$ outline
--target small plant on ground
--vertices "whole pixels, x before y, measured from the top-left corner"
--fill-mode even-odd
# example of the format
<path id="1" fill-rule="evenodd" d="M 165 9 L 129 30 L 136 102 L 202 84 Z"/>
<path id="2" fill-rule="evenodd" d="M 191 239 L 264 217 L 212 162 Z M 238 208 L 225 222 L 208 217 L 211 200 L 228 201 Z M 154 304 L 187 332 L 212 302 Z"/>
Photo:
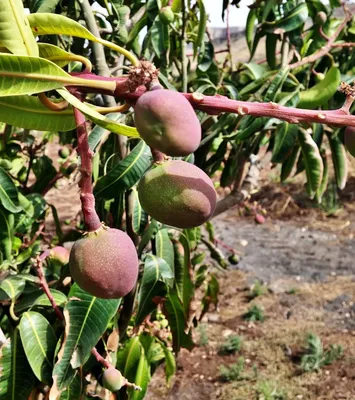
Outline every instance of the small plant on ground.
<path id="1" fill-rule="evenodd" d="M 268 293 L 268 290 L 267 286 L 258 280 L 255 280 L 252 286 L 251 287 L 248 295 L 249 299 L 253 299 L 260 296 L 264 295 Z"/>
<path id="2" fill-rule="evenodd" d="M 208 345 L 209 341 L 207 330 L 207 324 L 200 324 L 197 329 L 199 334 L 199 338 L 198 342 L 199 346 L 204 347 Z"/>
<path id="3" fill-rule="evenodd" d="M 258 394 L 258 400 L 285 400 L 287 399 L 286 395 L 283 390 L 278 389 L 276 384 L 274 382 L 268 381 L 262 381 L 258 386 L 257 390 Z"/>
<path id="4" fill-rule="evenodd" d="M 239 357 L 236 363 L 233 364 L 229 366 L 223 365 L 220 366 L 220 376 L 221 380 L 225 382 L 236 381 L 246 379 L 245 375 L 243 374 L 245 365 L 245 361 L 244 357 Z"/>
<path id="5" fill-rule="evenodd" d="M 265 319 L 264 310 L 259 306 L 255 304 L 250 307 L 249 308 L 247 312 L 243 315 L 243 318 L 247 321 L 253 321 L 251 322 L 258 321 L 263 322 Z"/>
<path id="6" fill-rule="evenodd" d="M 307 345 L 305 353 L 302 357 L 300 367 L 303 372 L 318 371 L 323 367 L 331 364 L 342 356 L 343 352 L 343 347 L 340 345 L 333 344 L 328 347 L 330 348 L 325 351 L 321 340 L 318 335 L 313 334 L 309 334 L 307 338 Z"/>
<path id="7" fill-rule="evenodd" d="M 236 335 L 230 335 L 226 340 L 220 347 L 219 352 L 219 354 L 224 355 L 233 354 L 240 351 L 242 346 L 242 339 L 240 336 Z"/>

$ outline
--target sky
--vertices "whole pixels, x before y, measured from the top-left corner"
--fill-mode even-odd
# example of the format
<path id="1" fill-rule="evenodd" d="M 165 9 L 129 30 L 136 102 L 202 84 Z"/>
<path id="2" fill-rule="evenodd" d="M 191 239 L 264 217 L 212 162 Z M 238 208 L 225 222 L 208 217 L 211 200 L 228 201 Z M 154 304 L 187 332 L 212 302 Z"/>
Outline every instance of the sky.
<path id="1" fill-rule="evenodd" d="M 209 25 L 212 27 L 225 27 L 226 23 L 222 21 L 221 13 L 222 14 L 222 0 L 205 0 L 206 11 L 209 15 Z M 247 17 L 249 10 L 248 5 L 253 3 L 253 0 L 241 0 L 239 8 L 232 6 L 230 10 L 230 26 L 245 26 Z"/>

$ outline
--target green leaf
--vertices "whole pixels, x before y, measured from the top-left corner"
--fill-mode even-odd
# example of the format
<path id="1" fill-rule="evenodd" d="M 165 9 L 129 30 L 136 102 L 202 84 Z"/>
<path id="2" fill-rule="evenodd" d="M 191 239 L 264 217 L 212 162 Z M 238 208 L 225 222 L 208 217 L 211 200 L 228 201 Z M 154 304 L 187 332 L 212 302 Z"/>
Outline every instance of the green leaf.
<path id="1" fill-rule="evenodd" d="M 20 299 L 17 303 L 15 307 L 15 312 L 21 312 L 27 309 L 37 307 L 52 307 L 47 295 L 40 290 L 27 294 Z M 49 289 L 56 303 L 59 307 L 63 307 L 67 301 L 67 296 L 63 293 L 59 291 L 54 289 Z"/>
<path id="2" fill-rule="evenodd" d="M 190 258 L 190 250 L 189 241 L 185 235 L 181 233 L 178 243 L 175 243 L 175 281 L 177 293 L 182 303 L 186 318 L 188 318 L 190 310 L 190 304 L 193 298 L 194 294 L 194 286 L 192 280 L 192 267 Z"/>
<path id="3" fill-rule="evenodd" d="M 160 229 L 157 233 L 155 237 L 155 242 L 156 254 L 158 258 L 164 259 L 169 266 L 174 275 L 174 248 L 173 244 L 170 239 L 168 232 L 168 229 Z"/>
<path id="4" fill-rule="evenodd" d="M 69 301 L 65 307 L 64 312 L 66 327 L 65 335 L 59 355 L 58 360 L 53 371 L 53 385 L 50 392 L 50 398 L 57 398 L 61 392 L 66 389 L 76 374 L 75 370 L 86 362 L 90 355 L 91 350 L 96 344 L 106 329 L 109 322 L 117 311 L 121 299 L 106 300 L 97 298 L 92 296 L 80 289 L 78 285 L 74 284 L 69 293 Z"/>
<path id="5" fill-rule="evenodd" d="M 169 31 L 169 27 L 165 24 L 160 21 L 159 16 L 157 16 L 151 28 L 151 39 L 153 48 L 156 54 L 159 59 L 164 59 L 167 57 L 170 47 Z"/>
<path id="6" fill-rule="evenodd" d="M 305 91 L 299 92 L 300 99 L 297 108 L 315 109 L 322 105 L 332 98 L 337 91 L 341 81 L 341 75 L 339 69 L 333 66 L 327 73 L 324 79 L 314 86 L 309 89 Z"/>
<path id="7" fill-rule="evenodd" d="M 150 241 L 154 238 L 156 234 L 159 229 L 160 225 L 156 220 L 152 219 L 150 224 L 149 226 L 144 232 L 141 237 L 141 240 L 138 246 L 138 253 L 139 257 L 140 257 L 143 251 Z"/>
<path id="8" fill-rule="evenodd" d="M 103 177 L 98 180 L 95 186 L 94 191 L 95 196 L 101 197 L 107 199 L 111 199 L 117 197 L 118 194 L 132 187 L 140 179 L 151 163 L 151 155 L 149 147 L 145 143 L 144 141 L 140 141 L 130 153 Z"/>
<path id="9" fill-rule="evenodd" d="M 82 394 L 84 389 L 84 385 L 80 376 L 81 375 L 76 375 L 72 382 L 69 385 L 61 394 L 58 400 L 73 400 L 82 399 Z"/>
<path id="10" fill-rule="evenodd" d="M 50 12 L 48 13 L 54 12 L 56 7 L 60 1 L 61 0 L 35 0 L 32 8 L 33 12 L 38 13 L 45 13 Z"/>
<path id="11" fill-rule="evenodd" d="M 165 356 L 165 372 L 167 384 L 169 385 L 172 377 L 175 375 L 176 371 L 176 361 L 174 355 L 165 345 L 166 344 L 161 343 Z"/>
<path id="12" fill-rule="evenodd" d="M 45 317 L 36 312 L 30 311 L 23 314 L 20 323 L 20 330 L 21 340 L 29 363 L 36 377 L 42 382 L 50 384 L 52 380 L 53 359 L 57 342 L 57 339 L 53 329 Z"/>
<path id="13" fill-rule="evenodd" d="M 0 300 L 13 299 L 17 298 L 23 291 L 25 287 L 25 280 L 17 276 L 10 276 L 6 278 L 0 283 Z"/>
<path id="14" fill-rule="evenodd" d="M 293 149 L 290 155 L 284 162 L 282 165 L 281 172 L 281 182 L 283 182 L 288 178 L 292 171 L 299 156 L 300 152 L 300 148 L 297 144 Z"/>
<path id="15" fill-rule="evenodd" d="M 12 247 L 13 238 L 14 234 L 14 215 L 8 212 L 1 207 L 0 208 L 0 226 L 2 227 L 0 230 L 0 250 L 4 256 L 5 260 L 11 261 Z"/>
<path id="16" fill-rule="evenodd" d="M 88 138 L 90 150 L 95 151 L 96 148 L 101 141 L 102 137 L 109 132 L 109 130 L 98 125 L 96 125 L 92 130 Z M 110 113 L 106 115 L 106 118 L 114 121 L 118 121 L 121 117 L 122 119 L 122 114 L 120 113 Z"/>
<path id="17" fill-rule="evenodd" d="M 298 134 L 298 138 L 301 148 L 305 166 L 307 178 L 307 190 L 309 195 L 312 200 L 315 195 L 321 184 L 323 175 L 323 165 L 318 146 L 316 144 L 309 133 L 303 129 L 299 129 Z"/>
<path id="18" fill-rule="evenodd" d="M 15 54 L 23 55 L 38 56 L 38 49 L 37 44 L 33 36 L 27 19 L 25 15 L 23 5 L 21 0 L 4 0 L 1 2 L 0 23 L 0 41 L 1 45 L 7 48 L 11 52 Z"/>
<path id="19" fill-rule="evenodd" d="M 139 201 L 138 193 L 136 187 L 133 187 L 129 195 L 129 205 L 130 203 L 128 214 L 132 229 L 136 234 L 140 234 L 144 229 L 148 221 L 148 216 L 143 209 Z"/>
<path id="20" fill-rule="evenodd" d="M 135 128 L 121 124 L 113 120 L 103 116 L 95 110 L 95 109 L 84 103 L 83 103 L 73 95 L 69 93 L 66 89 L 57 89 L 58 93 L 73 106 L 78 109 L 92 121 L 98 125 L 112 132 L 120 134 L 125 136 L 138 138 L 139 134 Z"/>
<path id="21" fill-rule="evenodd" d="M 190 331 L 188 334 L 185 332 L 186 324 L 185 317 L 185 313 L 181 302 L 176 292 L 170 289 L 166 301 L 164 304 L 165 313 L 169 322 L 173 337 L 173 348 L 176 354 L 178 353 L 181 347 L 191 350 L 194 346 L 191 336 Z"/>
<path id="22" fill-rule="evenodd" d="M 10 177 L 2 167 L 0 167 L 0 202 L 5 209 L 13 213 L 17 213 L 21 211 L 21 207 L 19 206 L 18 193 L 17 188 Z"/>
<path id="23" fill-rule="evenodd" d="M 73 56 L 74 55 L 62 49 L 57 46 L 46 43 L 38 43 L 39 52 L 39 56 L 42 58 L 46 59 L 53 62 L 58 66 L 62 68 L 63 67 L 69 64 L 72 60 L 69 58 Z M 64 60 L 58 60 L 55 58 L 64 58 Z"/>
<path id="24" fill-rule="evenodd" d="M 123 349 L 119 350 L 117 354 L 117 359 L 116 368 L 120 370 L 120 371 L 127 380 L 134 383 L 135 376 L 135 372 L 136 372 L 141 355 L 142 345 L 137 335 L 126 342 Z"/>
<path id="25" fill-rule="evenodd" d="M 255 8 L 251 8 L 248 14 L 246 25 L 246 39 L 247 43 L 250 53 L 252 52 L 254 33 L 255 23 L 257 19 L 256 10 Z"/>
<path id="26" fill-rule="evenodd" d="M 264 97 L 264 101 L 266 102 L 271 101 L 275 101 L 278 91 L 281 90 L 283 84 L 288 75 L 289 69 L 290 68 L 286 67 L 281 69 L 280 70 L 272 81 Z"/>
<path id="27" fill-rule="evenodd" d="M 0 400 L 27 400 L 30 393 L 35 384 L 35 377 L 27 360 L 21 341 L 18 328 L 16 328 L 13 334 L 0 349 L 0 372 L 1 370 L 0 379 Z"/>
<path id="28" fill-rule="evenodd" d="M 297 138 L 298 129 L 298 125 L 292 124 L 286 123 L 288 122 L 283 122 L 277 126 L 275 133 L 275 142 L 272 154 L 272 159 L 270 160 L 274 163 L 282 163 L 289 157 L 296 142 Z"/>
<path id="29" fill-rule="evenodd" d="M 166 292 L 166 283 L 172 279 L 173 279 L 173 274 L 169 266 L 166 261 L 151 254 L 148 254 L 145 259 L 143 276 L 142 279 L 138 296 L 138 309 L 135 322 L 136 326 L 140 325 L 145 317 L 155 309 L 157 305 L 154 301 L 154 297 L 164 297 Z"/>
<path id="30" fill-rule="evenodd" d="M 300 3 L 295 7 L 284 17 L 275 21 L 271 22 L 265 22 L 262 24 L 262 28 L 265 32 L 272 33 L 278 33 L 289 32 L 294 30 L 304 24 L 308 17 L 308 7 L 306 3 Z"/>
<path id="31" fill-rule="evenodd" d="M 150 369 L 143 347 L 141 349 L 141 353 L 135 376 L 134 383 L 142 389 L 141 391 L 134 391 L 132 388 L 127 390 L 131 393 L 130 400 L 142 400 L 144 397 L 147 390 L 148 385 L 151 378 Z"/>
<path id="32" fill-rule="evenodd" d="M 199 48 L 203 45 L 204 41 L 204 37 L 205 35 L 208 17 L 205 7 L 204 2 L 204 0 L 198 0 L 197 3 L 198 3 L 199 13 L 199 20 L 197 36 L 193 43 L 194 53 L 194 59 L 196 56 Z"/>
<path id="33" fill-rule="evenodd" d="M 336 134 L 332 136 L 328 134 L 328 138 L 331 150 L 332 157 L 334 169 L 337 185 L 340 190 L 344 189 L 347 181 L 348 171 L 348 161 L 345 147 Z"/>
<path id="34" fill-rule="evenodd" d="M 65 84 L 75 83 L 78 79 L 73 78 L 55 64 L 50 61 L 36 57 L 23 56 L 0 53 L 0 97 L 12 95 L 14 96 L 38 93 L 60 88 Z"/>
<path id="35" fill-rule="evenodd" d="M 322 181 L 320 186 L 316 194 L 316 199 L 319 205 L 320 203 L 321 205 L 323 195 L 325 192 L 327 188 L 328 184 L 329 173 L 329 169 L 327 157 L 325 151 L 322 151 L 321 154 L 323 165 L 324 167 Z"/>
<path id="36" fill-rule="evenodd" d="M 268 64 L 271 69 L 276 69 L 277 63 L 276 57 L 277 49 L 278 35 L 272 34 L 267 34 L 266 37 L 265 46 L 266 52 L 266 56 Z"/>

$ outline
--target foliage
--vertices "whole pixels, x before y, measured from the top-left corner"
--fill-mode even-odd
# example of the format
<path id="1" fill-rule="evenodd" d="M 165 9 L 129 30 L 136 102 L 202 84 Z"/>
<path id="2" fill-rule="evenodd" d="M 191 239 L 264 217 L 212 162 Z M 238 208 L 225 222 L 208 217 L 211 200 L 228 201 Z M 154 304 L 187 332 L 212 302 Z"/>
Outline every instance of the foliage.
<path id="1" fill-rule="evenodd" d="M 233 354 L 240 351 L 242 346 L 242 338 L 239 336 L 235 335 L 232 335 L 228 336 L 225 342 L 220 346 L 219 350 L 219 354 L 225 355 L 229 354 Z"/>
<path id="2" fill-rule="evenodd" d="M 338 359 L 343 355 L 343 347 L 340 345 L 331 344 L 327 350 L 325 350 L 320 338 L 316 335 L 312 334 L 309 334 L 306 340 L 307 346 L 305 350 L 305 354 L 302 355 L 300 367 L 303 372 L 318 371 L 323 367 L 331 364 Z"/>
<path id="3" fill-rule="evenodd" d="M 0 400 L 38 398 L 45 384 L 51 399 L 77 400 L 86 396 L 88 376 L 95 385 L 94 397 L 100 393 L 103 369 L 90 353 L 95 345 L 131 383 L 142 387 L 140 392 L 127 385 L 117 394 L 118 398 L 142 399 L 157 367 L 164 362 L 168 383 L 176 371 L 175 358 L 181 348 L 193 349 L 192 329 L 209 309 L 218 305 L 218 272 L 229 265 L 214 237 L 212 224 L 181 231 L 159 223 L 144 212 L 137 195 L 137 184 L 152 162 L 152 154 L 135 129 L 132 109 L 102 110 L 109 103 L 106 94 L 115 95 L 115 101 L 134 103 L 127 93 L 118 91 L 129 67 L 121 55 L 134 64 L 144 58 L 159 68 L 159 83 L 167 89 L 195 93 L 195 97 L 220 95 L 236 100 L 291 107 L 303 107 L 319 111 L 319 121 L 310 123 L 286 121 L 283 115 L 264 113 L 258 117 L 244 114 L 243 108 L 236 113 L 196 111 L 202 127 L 202 140 L 197 151 L 184 159 L 205 171 L 218 187 L 239 191 L 246 168 L 251 169 L 253 159 L 266 149 L 272 154 L 272 163 L 279 166 L 281 180 L 285 181 L 294 174 L 305 172 L 309 196 L 319 203 L 328 186 L 328 164 L 333 166 L 337 188 L 343 189 L 348 175 L 342 124 L 324 126 L 322 110 L 334 110 L 343 106 L 345 95 L 337 92 L 340 81 L 353 81 L 355 46 L 341 46 L 355 41 L 354 19 L 343 21 L 334 16 L 335 1 L 329 7 L 318 1 L 266 2 L 255 1 L 247 17 L 245 37 L 250 54 L 249 62 L 233 62 L 231 54 L 220 60 L 206 30 L 207 16 L 203 0 L 193 3 L 173 0 L 168 23 L 161 18 L 161 9 L 169 4 L 167 0 L 98 0 L 104 12 L 84 12 L 89 1 L 3 0 L 0 16 L 0 288 L 0 328 L 6 339 L 0 350 Z M 44 279 L 37 278 L 38 255 L 45 249 L 75 241 L 86 227 L 75 215 L 64 230 L 56 208 L 44 197 L 61 180 L 75 185 L 84 158 L 77 155 L 78 140 L 75 133 L 74 107 L 88 119 L 90 150 L 93 156 L 93 182 L 97 214 L 108 227 L 126 230 L 136 245 L 140 261 L 140 275 L 136 289 L 123 299 L 98 299 L 83 291 L 71 281 L 68 266 L 44 261 Z M 304 356 L 304 368 L 318 369 L 341 355 L 340 346 L 325 351 L 314 337 L 309 343 L 309 354 Z M 236 364 L 221 371 L 224 380 L 240 380 L 245 362 L 241 357 Z M 254 304 L 244 317 L 249 320 L 264 320 L 263 310 Z M 51 283 L 48 292 L 64 315 L 63 322 L 42 290 L 45 280 Z M 308 18 L 315 22 L 319 10 L 328 16 L 321 33 L 318 24 L 304 25 Z M 255 55 L 262 38 L 266 40 L 265 61 L 256 60 Z M 84 103 L 72 94 L 73 87 L 85 88 L 87 95 Z M 58 157 L 48 153 L 48 145 L 55 140 L 61 144 Z M 225 347 L 226 352 L 238 351 L 238 339 L 232 337 Z M 55 221 L 55 235 L 45 230 L 49 217 Z M 334 34 L 334 44 L 326 55 L 320 52 Z M 196 313 L 192 307 L 196 290 L 201 301 Z M 229 2 L 222 0 L 220 9 L 224 13 Z M 97 25 L 101 38 L 91 32 Z M 314 57 L 314 61 L 298 63 L 308 57 Z M 263 290 L 253 288 L 254 297 Z M 192 54 L 186 55 L 186 49 L 192 47 Z M 24 13 L 23 4 L 31 13 Z M 103 49 L 102 58 L 96 51 Z M 104 73 L 113 77 L 103 79 Z"/>
<path id="4" fill-rule="evenodd" d="M 246 379 L 244 375 L 245 361 L 244 357 L 239 357 L 236 363 L 235 363 L 230 366 L 221 365 L 220 368 L 220 376 L 221 380 L 226 382 L 231 381 L 236 381 Z"/>
<path id="5" fill-rule="evenodd" d="M 262 307 L 255 304 L 253 304 L 253 305 L 249 307 L 247 311 L 243 316 L 244 319 L 248 321 L 258 321 L 263 322 L 265 319 L 264 311 Z"/>
<path id="6" fill-rule="evenodd" d="M 265 380 L 261 382 L 258 386 L 258 393 L 259 395 L 258 400 L 285 400 L 287 399 L 286 395 L 283 390 L 278 389 L 276 384 L 273 382 Z"/>
<path id="7" fill-rule="evenodd" d="M 256 280 L 253 284 L 250 290 L 248 297 L 251 299 L 264 295 L 267 293 L 268 293 L 268 289 L 266 285 L 262 283 L 258 280 Z"/>

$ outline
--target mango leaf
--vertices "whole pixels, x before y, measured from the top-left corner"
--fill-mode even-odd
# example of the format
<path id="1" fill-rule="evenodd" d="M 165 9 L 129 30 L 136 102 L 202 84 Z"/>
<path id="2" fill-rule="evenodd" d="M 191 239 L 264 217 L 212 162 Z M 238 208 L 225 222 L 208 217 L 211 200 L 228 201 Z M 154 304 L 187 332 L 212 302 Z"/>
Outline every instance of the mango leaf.
<path id="1" fill-rule="evenodd" d="M 116 313 L 121 299 L 117 299 L 109 300 L 96 298 L 81 290 L 77 284 L 73 284 L 69 293 L 69 301 L 65 307 L 64 312 L 66 327 L 65 334 L 61 349 L 58 355 L 58 360 L 53 371 L 53 385 L 51 389 L 49 399 L 56 400 L 60 393 L 66 389 L 76 374 L 76 369 L 87 361 L 90 355 L 91 350 L 96 344 L 103 333 L 106 329 L 108 323 Z"/>
<path id="2" fill-rule="evenodd" d="M 307 179 L 307 190 L 310 198 L 313 199 L 317 191 L 321 184 L 323 175 L 323 164 L 319 149 L 309 133 L 303 129 L 299 129 L 298 134 L 298 139 L 300 144 L 304 162 L 306 171 Z"/>
<path id="3" fill-rule="evenodd" d="M 136 234 L 140 234 L 144 229 L 148 221 L 148 216 L 143 209 L 140 203 L 136 187 L 133 187 L 129 195 L 129 205 L 130 203 L 128 214 L 132 229 Z"/>
<path id="4" fill-rule="evenodd" d="M 321 204 L 323 195 L 327 189 L 329 176 L 329 169 L 327 157 L 325 151 L 322 151 L 321 154 L 323 164 L 324 168 L 322 180 L 321 184 L 316 194 L 316 201 L 320 204 Z"/>
<path id="5" fill-rule="evenodd" d="M 41 58 L 35 57 L 23 56 L 0 53 L 0 97 L 12 95 L 14 96 L 38 93 L 60 88 L 66 84 L 77 84 L 79 81 L 88 83 L 87 81 L 78 79 L 72 77 L 52 62 Z"/>
<path id="6" fill-rule="evenodd" d="M 178 296 L 183 304 L 183 308 L 185 313 L 185 317 L 188 318 L 190 309 L 190 305 L 194 294 L 194 286 L 192 280 L 192 267 L 190 258 L 190 250 L 189 241 L 185 235 L 181 234 L 178 242 L 174 244 L 175 254 L 175 279 L 176 289 Z"/>
<path id="7" fill-rule="evenodd" d="M 35 377 L 27 360 L 21 341 L 18 328 L 16 328 L 13 334 L 0 349 L 0 400 L 27 400 L 30 393 L 35 384 Z"/>
<path id="8" fill-rule="evenodd" d="M 85 115 L 92 121 L 98 125 L 112 132 L 120 134 L 125 136 L 138 138 L 139 134 L 135 128 L 121 124 L 115 121 L 103 116 L 99 113 L 93 108 L 86 104 L 81 102 L 81 101 L 71 94 L 65 89 L 57 89 L 57 92 L 74 107 L 81 111 Z"/>
<path id="9" fill-rule="evenodd" d="M 149 382 L 151 378 L 150 369 L 143 347 L 141 349 L 141 353 L 135 376 L 134 383 L 142 389 L 139 391 L 131 389 L 128 389 L 128 392 L 131 393 L 130 400 L 142 400 L 146 393 Z"/>
<path id="10" fill-rule="evenodd" d="M 17 303 L 15 307 L 15 312 L 21 312 L 27 309 L 37 307 L 52 307 L 51 303 L 45 293 L 40 290 L 27 294 L 20 299 Z M 65 294 L 59 291 L 54 289 L 49 289 L 56 303 L 59 307 L 63 307 L 67 302 L 67 298 Z"/>
<path id="11" fill-rule="evenodd" d="M 141 237 L 141 240 L 138 246 L 138 253 L 139 257 L 140 257 L 143 251 L 148 244 L 155 236 L 159 229 L 160 225 L 156 220 L 152 219 L 150 224 L 146 230 L 144 232 Z"/>
<path id="12" fill-rule="evenodd" d="M 32 12 L 37 13 L 39 13 L 54 12 L 56 7 L 60 1 L 61 0 L 36 0 L 33 2 L 32 11 Z"/>
<path id="13" fill-rule="evenodd" d="M 269 86 L 264 97 L 264 101 L 268 102 L 269 101 L 275 101 L 278 91 L 281 89 L 284 82 L 288 75 L 289 69 L 290 68 L 286 67 L 281 69 L 280 70 L 276 75 Z"/>
<path id="14" fill-rule="evenodd" d="M 174 248 L 173 243 L 172 243 L 168 233 L 168 229 L 160 229 L 157 233 L 155 237 L 155 241 L 156 255 L 158 257 L 165 260 L 168 265 L 173 273 L 174 275 Z"/>
<path id="15" fill-rule="evenodd" d="M 204 41 L 204 37 L 205 35 L 208 16 L 206 12 L 205 6 L 203 0 L 198 0 L 199 16 L 199 20 L 197 36 L 193 43 L 194 51 L 194 59 L 196 56 L 199 48 L 203 45 Z"/>
<path id="16" fill-rule="evenodd" d="M 138 309 L 135 322 L 136 326 L 141 324 L 145 317 L 155 309 L 157 305 L 154 301 L 154 297 L 164 297 L 166 293 L 166 283 L 172 279 L 173 279 L 173 274 L 168 264 L 163 260 L 151 254 L 148 254 L 145 259 L 143 276 L 142 279 L 138 296 Z"/>
<path id="17" fill-rule="evenodd" d="M 105 199 L 111 199 L 116 197 L 120 193 L 132 187 L 138 181 L 149 166 L 151 162 L 151 155 L 149 147 L 145 143 L 144 141 L 140 141 L 130 153 L 103 177 L 98 180 L 95 186 L 94 191 L 95 196 L 101 197 Z"/>
<path id="18" fill-rule="evenodd" d="M 39 381 L 50 384 L 52 380 L 53 359 L 57 342 L 57 339 L 53 329 L 45 317 L 36 312 L 30 311 L 23 314 L 20 323 L 20 330 L 21 340 L 29 363 L 34 373 L 39 380 Z"/>
<path id="19" fill-rule="evenodd" d="M 1 207 L 0 208 L 0 226 L 2 227 L 0 230 L 0 250 L 6 260 L 10 261 L 12 252 L 12 246 L 14 231 L 14 215 L 8 212 Z"/>
<path id="20" fill-rule="evenodd" d="M 308 7 L 306 3 L 300 3 L 295 7 L 284 17 L 275 21 L 271 22 L 263 22 L 262 27 L 263 31 L 270 33 L 276 33 L 289 32 L 294 30 L 303 24 L 304 24 L 308 17 Z"/>
<path id="21" fill-rule="evenodd" d="M 159 16 L 157 16 L 151 28 L 151 39 L 153 48 L 156 54 L 159 59 L 165 59 L 168 54 L 170 46 L 169 31 L 169 27 L 165 24 L 160 21 Z"/>
<path id="22" fill-rule="evenodd" d="M 280 175 L 281 182 L 283 182 L 288 178 L 292 171 L 299 156 L 301 150 L 299 146 L 297 144 L 292 150 L 290 156 L 286 159 L 282 165 L 281 170 L 281 177 Z"/>
<path id="23" fill-rule="evenodd" d="M 254 30 L 257 17 L 255 8 L 253 8 L 249 11 L 246 24 L 246 39 L 248 47 L 250 52 L 252 52 L 254 34 Z"/>
<path id="24" fill-rule="evenodd" d="M 344 146 L 337 135 L 332 136 L 328 134 L 328 138 L 331 150 L 332 157 L 334 169 L 337 185 L 340 190 L 344 189 L 347 181 L 348 169 L 348 161 L 346 151 Z"/>
<path id="25" fill-rule="evenodd" d="M 71 60 L 70 59 L 73 55 L 70 53 L 62 49 L 57 46 L 46 43 L 38 43 L 39 52 L 39 56 L 42 58 L 46 59 L 53 62 L 61 68 L 69 64 Z M 57 60 L 57 58 L 67 58 L 63 60 Z"/>
<path id="26" fill-rule="evenodd" d="M 23 291 L 25 286 L 25 280 L 20 277 L 16 276 L 10 276 L 1 281 L 0 286 L 0 300 L 13 299 L 17 298 Z"/>
<path id="27" fill-rule="evenodd" d="M 292 124 L 286 123 L 288 122 L 283 122 L 277 126 L 275 133 L 275 142 L 274 147 L 272 153 L 272 157 L 271 161 L 274 163 L 281 163 L 285 161 L 289 156 L 295 144 L 297 139 L 298 125 Z"/>
<path id="28" fill-rule="evenodd" d="M 176 361 L 174 355 L 171 351 L 165 344 L 161 343 L 165 356 L 165 372 L 167 384 L 169 385 L 172 377 L 175 375 L 176 371 Z"/>
<path id="29" fill-rule="evenodd" d="M 5 209 L 13 213 L 17 213 L 21 211 L 21 207 L 19 206 L 18 193 L 17 189 L 15 185 L 10 177 L 2 167 L 0 167 L 0 202 Z"/>
<path id="30" fill-rule="evenodd" d="M 167 297 L 166 301 L 164 304 L 164 313 L 169 321 L 169 325 L 171 329 L 173 338 L 173 348 L 176 354 L 178 353 L 181 347 L 191 350 L 194 346 L 191 336 L 191 331 L 187 334 L 185 330 L 186 325 L 184 308 L 177 294 L 174 290 L 170 290 Z"/>
<path id="31" fill-rule="evenodd" d="M 82 394 L 84 389 L 84 385 L 81 378 L 79 374 L 78 374 L 69 385 L 61 394 L 58 400 L 81 400 L 83 399 Z"/>
<path id="32" fill-rule="evenodd" d="M 12 53 L 21 55 L 38 56 L 38 49 L 37 44 L 33 36 L 26 16 L 25 15 L 23 5 L 21 0 L 5 0 L 1 2 L 0 23 L 0 44 L 8 49 Z"/>
<path id="33" fill-rule="evenodd" d="M 140 341 L 138 335 L 128 340 L 124 345 L 123 349 L 119 350 L 117 356 L 116 368 L 120 370 L 123 375 L 128 381 L 133 382 L 135 378 L 135 372 L 137 368 L 141 354 L 142 345 Z"/>
<path id="34" fill-rule="evenodd" d="M 95 151 L 96 148 L 101 141 L 102 137 L 108 133 L 109 133 L 109 130 L 102 127 L 98 125 L 96 125 L 92 130 L 88 138 L 90 150 Z M 113 121 L 118 121 L 121 117 L 122 119 L 122 114 L 120 113 L 110 113 L 106 115 L 106 119 L 107 118 Z"/>

